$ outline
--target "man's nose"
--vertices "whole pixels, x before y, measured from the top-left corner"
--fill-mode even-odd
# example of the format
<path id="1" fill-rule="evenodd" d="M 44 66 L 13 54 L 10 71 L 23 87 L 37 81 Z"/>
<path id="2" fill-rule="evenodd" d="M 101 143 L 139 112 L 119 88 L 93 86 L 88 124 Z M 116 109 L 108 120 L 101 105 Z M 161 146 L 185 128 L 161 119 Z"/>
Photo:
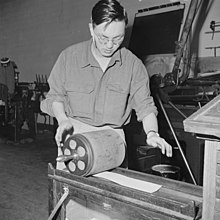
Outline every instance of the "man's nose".
<path id="1" fill-rule="evenodd" d="M 114 45 L 112 41 L 113 40 L 108 40 L 107 45 L 106 43 L 107 48 L 111 49 L 111 47 L 112 49 Z"/>

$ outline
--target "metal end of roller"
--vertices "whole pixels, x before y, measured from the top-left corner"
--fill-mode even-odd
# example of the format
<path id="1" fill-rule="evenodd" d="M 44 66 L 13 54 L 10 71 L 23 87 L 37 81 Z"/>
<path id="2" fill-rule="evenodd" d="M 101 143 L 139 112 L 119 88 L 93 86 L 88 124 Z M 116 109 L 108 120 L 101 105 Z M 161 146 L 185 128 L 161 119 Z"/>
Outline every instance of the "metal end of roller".
<path id="1" fill-rule="evenodd" d="M 58 162 L 65 162 L 69 160 L 73 159 L 73 155 L 68 155 L 70 156 L 66 155 L 61 155 L 57 157 L 56 160 Z"/>
<path id="2" fill-rule="evenodd" d="M 65 162 L 73 159 L 77 159 L 79 157 L 78 154 L 75 154 L 71 155 L 61 155 L 56 158 L 56 161 L 59 162 Z"/>

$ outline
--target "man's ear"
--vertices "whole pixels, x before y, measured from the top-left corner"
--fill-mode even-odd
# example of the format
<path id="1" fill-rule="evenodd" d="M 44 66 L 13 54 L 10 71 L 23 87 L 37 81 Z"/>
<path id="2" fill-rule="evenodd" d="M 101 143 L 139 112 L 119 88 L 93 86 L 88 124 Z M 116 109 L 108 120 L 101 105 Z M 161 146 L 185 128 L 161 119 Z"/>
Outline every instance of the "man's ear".
<path id="1" fill-rule="evenodd" d="M 93 27 L 92 23 L 89 23 L 89 28 L 91 36 L 94 37 Z"/>

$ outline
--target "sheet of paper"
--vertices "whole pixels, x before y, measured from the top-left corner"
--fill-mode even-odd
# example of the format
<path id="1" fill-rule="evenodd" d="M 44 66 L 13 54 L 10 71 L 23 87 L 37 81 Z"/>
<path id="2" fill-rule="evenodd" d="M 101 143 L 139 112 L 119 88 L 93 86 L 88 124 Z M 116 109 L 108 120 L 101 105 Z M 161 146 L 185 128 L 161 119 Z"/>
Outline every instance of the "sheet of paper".
<path id="1" fill-rule="evenodd" d="M 146 192 L 151 193 L 155 192 L 160 189 L 162 185 L 160 185 L 144 181 L 128 177 L 125 176 L 117 173 L 111 172 L 109 172 L 105 171 L 107 172 L 102 172 L 94 175 L 92 176 L 104 178 L 124 186 L 139 190 Z"/>

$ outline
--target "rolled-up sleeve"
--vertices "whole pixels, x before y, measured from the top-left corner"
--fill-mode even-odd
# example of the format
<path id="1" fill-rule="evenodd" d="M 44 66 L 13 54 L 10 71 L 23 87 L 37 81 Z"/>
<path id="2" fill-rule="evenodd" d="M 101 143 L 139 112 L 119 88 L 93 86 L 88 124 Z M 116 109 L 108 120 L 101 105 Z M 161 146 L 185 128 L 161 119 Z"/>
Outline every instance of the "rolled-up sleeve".
<path id="1" fill-rule="evenodd" d="M 131 106 L 136 112 L 138 121 L 142 121 L 144 117 L 145 117 L 151 113 L 155 113 L 156 116 L 158 112 L 152 96 L 151 96 L 149 84 L 149 77 L 146 69 L 142 62 L 140 60 L 136 60 L 133 66 L 133 76 L 131 87 Z"/>
<path id="2" fill-rule="evenodd" d="M 65 89 L 65 80 L 66 76 L 65 71 L 65 58 L 63 53 L 61 53 L 58 58 L 52 70 L 48 79 L 49 87 L 50 88 L 48 93 L 47 94 L 45 99 L 41 101 L 41 105 L 40 106 L 42 111 L 54 117 L 54 112 L 53 114 L 52 106 L 53 102 L 61 102 L 64 104 L 64 108 L 68 115 L 70 110 L 68 107 L 68 100 Z"/>

